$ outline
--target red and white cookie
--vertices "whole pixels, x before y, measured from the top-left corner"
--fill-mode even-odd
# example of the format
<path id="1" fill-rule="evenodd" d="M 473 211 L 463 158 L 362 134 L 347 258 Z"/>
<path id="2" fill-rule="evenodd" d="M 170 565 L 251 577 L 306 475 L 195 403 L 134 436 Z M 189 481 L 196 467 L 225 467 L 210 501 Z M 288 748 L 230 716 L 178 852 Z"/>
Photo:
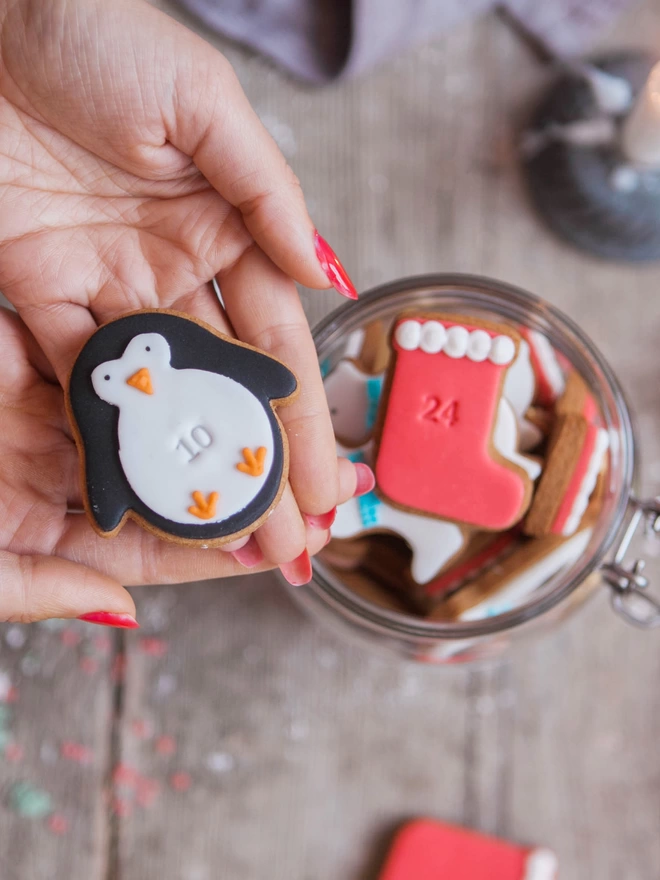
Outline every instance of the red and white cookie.
<path id="1" fill-rule="evenodd" d="M 554 853 L 548 849 L 524 847 L 467 829 L 427 819 L 419 819 L 406 825 L 397 833 L 379 880 L 557 880 L 558 862 Z"/>
<path id="2" fill-rule="evenodd" d="M 392 339 L 393 360 L 389 369 L 379 415 L 375 469 L 379 494 L 398 508 L 493 531 L 509 529 L 523 516 L 530 503 L 534 468 L 517 459 L 515 435 L 506 455 L 499 452 L 503 437 L 496 438 L 498 425 L 507 420 L 506 407 L 500 407 L 506 372 L 519 355 L 520 335 L 509 327 L 466 317 L 425 314 L 403 316 L 395 322 Z"/>

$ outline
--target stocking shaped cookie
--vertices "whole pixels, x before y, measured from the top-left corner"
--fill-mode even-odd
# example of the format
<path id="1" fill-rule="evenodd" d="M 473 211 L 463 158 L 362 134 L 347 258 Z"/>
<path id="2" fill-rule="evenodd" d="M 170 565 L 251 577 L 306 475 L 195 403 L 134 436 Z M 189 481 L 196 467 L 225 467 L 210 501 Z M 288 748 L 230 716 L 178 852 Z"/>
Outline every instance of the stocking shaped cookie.
<path id="1" fill-rule="evenodd" d="M 415 512 L 491 530 L 506 530 L 520 520 L 530 503 L 532 484 L 528 470 L 500 454 L 494 439 L 505 375 L 518 353 L 520 337 L 513 329 L 471 319 L 434 315 L 404 316 L 395 323 L 392 340 L 394 357 L 388 378 L 388 392 L 383 398 L 376 466 L 378 491 L 394 505 Z"/>
<path id="2" fill-rule="evenodd" d="M 298 388 L 295 376 L 280 362 L 266 354 L 218 333 L 207 325 L 170 311 L 146 311 L 129 314 L 100 328 L 84 346 L 74 366 L 68 388 L 68 408 L 84 466 L 83 483 L 86 509 L 96 530 L 107 537 L 117 533 L 128 515 L 160 536 L 177 542 L 219 544 L 254 530 L 279 499 L 287 477 L 288 459 L 285 437 L 273 407 L 293 398 Z"/>

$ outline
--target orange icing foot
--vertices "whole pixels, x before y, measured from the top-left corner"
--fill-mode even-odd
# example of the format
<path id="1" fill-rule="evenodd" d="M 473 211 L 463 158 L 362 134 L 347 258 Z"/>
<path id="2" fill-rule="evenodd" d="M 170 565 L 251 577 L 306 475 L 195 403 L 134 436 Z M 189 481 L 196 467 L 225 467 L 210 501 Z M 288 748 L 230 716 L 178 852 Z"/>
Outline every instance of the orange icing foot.
<path id="1" fill-rule="evenodd" d="M 264 463 L 267 452 L 266 447 L 259 447 L 255 454 L 250 448 L 244 448 L 242 451 L 245 462 L 237 463 L 237 469 L 242 472 L 255 477 L 262 476 L 264 469 Z"/>
<path id="2" fill-rule="evenodd" d="M 196 505 L 188 508 L 188 512 L 202 520 L 208 520 L 214 518 L 216 513 L 217 503 L 220 495 L 216 492 L 211 492 L 206 498 L 200 491 L 195 491 L 191 494 Z"/>

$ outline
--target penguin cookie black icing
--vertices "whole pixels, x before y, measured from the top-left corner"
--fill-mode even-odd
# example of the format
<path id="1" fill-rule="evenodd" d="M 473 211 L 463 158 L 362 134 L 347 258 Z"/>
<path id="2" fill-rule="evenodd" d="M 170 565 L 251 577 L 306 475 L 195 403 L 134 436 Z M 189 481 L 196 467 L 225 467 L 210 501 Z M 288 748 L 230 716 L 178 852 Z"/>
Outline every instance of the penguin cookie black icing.
<path id="1" fill-rule="evenodd" d="M 278 502 L 288 475 L 288 450 L 286 437 L 274 407 L 290 403 L 298 391 L 296 376 L 277 359 L 222 334 L 202 322 L 172 311 L 147 310 L 129 314 L 100 327 L 83 347 L 71 372 L 67 394 L 67 407 L 82 460 L 85 507 L 95 529 L 104 536 L 115 536 L 129 516 L 158 536 L 181 543 L 220 545 L 255 530 Z"/>

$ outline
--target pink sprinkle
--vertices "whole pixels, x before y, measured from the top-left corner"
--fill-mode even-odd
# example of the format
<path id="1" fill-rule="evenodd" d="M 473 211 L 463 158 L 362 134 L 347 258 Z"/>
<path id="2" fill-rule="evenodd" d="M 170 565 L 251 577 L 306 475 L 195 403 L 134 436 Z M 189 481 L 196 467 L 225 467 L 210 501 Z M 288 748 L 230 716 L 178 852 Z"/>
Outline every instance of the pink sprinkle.
<path id="1" fill-rule="evenodd" d="M 79 661 L 79 666 L 82 671 L 89 675 L 95 674 L 98 670 L 99 665 L 97 660 L 93 657 L 87 656 L 82 656 Z"/>
<path id="2" fill-rule="evenodd" d="M 63 815 L 55 813 L 50 816 L 47 821 L 47 824 L 49 828 L 54 834 L 63 835 L 67 833 L 69 829 L 69 822 Z"/>
<path id="3" fill-rule="evenodd" d="M 151 807 L 160 793 L 160 784 L 157 780 L 144 777 L 141 777 L 138 782 L 136 800 L 139 806 L 146 808 Z"/>
<path id="4" fill-rule="evenodd" d="M 93 640 L 93 644 L 96 651 L 103 655 L 106 655 L 111 651 L 112 643 L 109 637 L 105 635 L 98 635 Z"/>
<path id="5" fill-rule="evenodd" d="M 133 807 L 131 803 L 124 799 L 115 797 L 112 806 L 113 812 L 118 816 L 124 818 L 129 818 L 133 811 Z"/>
<path id="6" fill-rule="evenodd" d="M 140 650 L 144 653 L 151 656 L 160 657 L 164 656 L 168 650 L 168 645 L 164 640 L 153 637 L 140 639 Z"/>
<path id="7" fill-rule="evenodd" d="M 126 660 L 125 655 L 117 655 L 114 659 L 111 675 L 113 682 L 117 683 L 123 681 L 125 676 Z"/>
<path id="8" fill-rule="evenodd" d="M 14 703 L 18 701 L 19 697 L 19 690 L 14 686 L 10 686 L 9 690 L 8 690 L 5 698 L 5 702 L 10 703 Z"/>
<path id="9" fill-rule="evenodd" d="M 74 647 L 78 645 L 81 640 L 81 636 L 76 630 L 72 629 L 64 629 L 60 634 L 60 638 L 63 644 L 68 647 Z"/>
<path id="10" fill-rule="evenodd" d="M 184 772 L 179 772 L 172 774 L 169 781 L 172 788 L 177 791 L 182 792 L 187 791 L 190 787 L 192 783 L 190 775 Z"/>
<path id="11" fill-rule="evenodd" d="M 152 735 L 152 729 L 150 723 L 143 719 L 137 719 L 132 722 L 132 730 L 136 737 L 143 739 L 149 739 Z"/>
<path id="12" fill-rule="evenodd" d="M 120 785 L 135 786 L 139 776 L 136 770 L 128 765 L 122 763 L 117 764 L 113 772 L 113 781 L 115 785 Z"/>
<path id="13" fill-rule="evenodd" d="M 156 742 L 155 747 L 157 752 L 162 755 L 171 755 L 175 753 L 176 749 L 176 742 L 173 737 L 164 735 L 159 737 Z"/>
<path id="14" fill-rule="evenodd" d="M 24 749 L 19 745 L 15 743 L 10 743 L 5 747 L 4 754 L 5 759 L 13 763 L 20 762 L 24 756 Z"/>
<path id="15" fill-rule="evenodd" d="M 70 741 L 62 742 L 60 750 L 61 757 L 75 762 L 81 764 L 90 764 L 93 758 L 93 753 L 91 749 L 81 744 Z"/>

